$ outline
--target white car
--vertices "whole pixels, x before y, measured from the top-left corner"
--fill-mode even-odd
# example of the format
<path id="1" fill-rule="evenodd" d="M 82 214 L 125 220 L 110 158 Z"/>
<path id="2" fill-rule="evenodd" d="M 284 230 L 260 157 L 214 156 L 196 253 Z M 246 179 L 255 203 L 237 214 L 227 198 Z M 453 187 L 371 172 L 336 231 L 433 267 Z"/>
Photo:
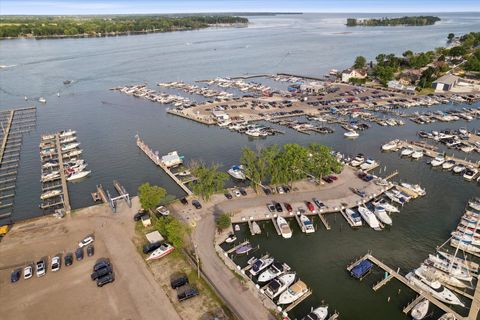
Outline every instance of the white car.
<path id="1" fill-rule="evenodd" d="M 81 248 L 90 244 L 94 242 L 94 241 L 93 237 L 89 236 L 85 238 L 79 242 L 78 246 Z"/>
<path id="2" fill-rule="evenodd" d="M 56 256 L 52 258 L 51 263 L 51 270 L 54 272 L 60 270 L 61 265 L 61 261 L 59 256 Z"/>
<path id="3" fill-rule="evenodd" d="M 163 216 L 168 216 L 170 212 L 169 211 L 168 209 L 163 206 L 160 206 L 156 208 L 156 212 L 157 212 Z"/>
<path id="4" fill-rule="evenodd" d="M 32 277 L 33 273 L 33 269 L 32 266 L 26 266 L 24 269 L 23 273 L 24 275 L 24 279 L 28 279 Z"/>
<path id="5" fill-rule="evenodd" d="M 46 274 L 45 263 L 43 260 L 41 260 L 36 263 L 36 273 L 37 277 L 40 277 L 45 275 Z"/>

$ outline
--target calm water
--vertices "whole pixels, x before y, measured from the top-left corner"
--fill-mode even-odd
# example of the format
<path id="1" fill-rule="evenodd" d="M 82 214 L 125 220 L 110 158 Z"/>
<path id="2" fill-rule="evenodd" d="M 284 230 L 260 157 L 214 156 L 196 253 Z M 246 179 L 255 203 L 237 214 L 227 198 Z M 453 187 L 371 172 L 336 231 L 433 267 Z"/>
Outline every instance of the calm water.
<path id="1" fill-rule="evenodd" d="M 188 158 L 221 163 L 225 168 L 238 161 L 242 147 L 274 144 L 320 142 L 346 153 L 363 152 L 377 159 L 391 171 L 398 169 L 402 180 L 421 183 L 427 190 L 427 196 L 408 205 L 395 218 L 392 230 L 377 233 L 366 229 L 351 231 L 340 217 L 330 217 L 334 229 L 329 232 L 322 231 L 308 237 L 299 234 L 298 229 L 293 239 L 285 242 L 275 236 L 261 236 L 252 240 L 261 244 L 261 250 L 288 262 L 313 289 L 314 294 L 292 314 L 299 317 L 322 300 L 341 312 L 343 319 L 404 319 L 400 309 L 413 295 L 405 289 L 397 296 L 398 285 L 393 282 L 374 294 L 370 286 L 382 276 L 378 273 L 360 283 L 350 279 L 344 269 L 349 260 L 371 249 L 375 255 L 391 265 L 407 270 L 419 264 L 435 246 L 441 244 L 455 225 L 468 198 L 480 194 L 478 186 L 447 173 L 429 169 L 424 160 L 413 162 L 400 159 L 397 154 L 383 154 L 379 152 L 380 144 L 396 137 L 415 139 L 415 133 L 420 127 L 411 123 L 399 128 L 383 128 L 376 126 L 365 132 L 354 142 L 345 140 L 341 129 L 331 135 L 303 135 L 287 129 L 287 134 L 258 140 L 217 128 L 208 127 L 165 114 L 165 106 L 108 91 L 113 86 L 146 82 L 154 89 L 156 82 L 179 80 L 190 82 L 200 79 L 248 74 L 286 72 L 319 76 L 332 68 L 345 69 L 359 54 L 371 59 L 381 52 L 398 54 L 406 50 L 421 51 L 445 45 L 445 37 L 450 31 L 458 34 L 480 30 L 480 14 L 439 14 L 443 21 L 433 26 L 385 28 L 345 28 L 346 15 L 310 14 L 299 16 L 251 17 L 251 26 L 239 29 L 212 29 L 197 31 L 96 39 L 34 40 L 0 41 L 0 64 L 17 66 L 0 71 L 0 93 L 1 109 L 29 106 L 22 97 L 46 97 L 47 105 L 38 105 L 37 129 L 25 137 L 17 185 L 14 219 L 33 217 L 42 214 L 38 208 L 40 191 L 40 161 L 38 151 L 40 134 L 71 128 L 77 130 L 86 160 L 93 173 L 89 179 L 70 186 L 72 206 L 78 208 L 91 204 L 90 194 L 99 182 L 112 191 L 112 179 L 118 179 L 134 194 L 139 184 L 146 181 L 164 186 L 171 194 L 182 195 L 181 191 L 136 148 L 134 136 L 138 131 L 146 142 L 163 154 L 176 149 Z M 423 126 L 424 131 L 438 128 L 479 127 L 479 120 L 470 123 L 462 122 Z M 64 79 L 75 80 L 71 86 L 63 86 Z"/>

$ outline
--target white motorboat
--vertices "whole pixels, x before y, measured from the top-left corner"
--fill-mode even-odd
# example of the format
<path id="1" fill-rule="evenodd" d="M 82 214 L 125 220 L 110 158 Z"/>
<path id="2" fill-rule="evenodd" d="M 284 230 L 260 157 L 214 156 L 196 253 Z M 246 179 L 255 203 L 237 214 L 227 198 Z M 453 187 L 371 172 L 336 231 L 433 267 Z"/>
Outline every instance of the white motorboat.
<path id="1" fill-rule="evenodd" d="M 468 181 L 472 181 L 477 174 L 478 174 L 478 170 L 473 168 L 466 168 L 466 169 L 463 175 L 463 178 Z"/>
<path id="2" fill-rule="evenodd" d="M 43 97 L 41 97 L 37 100 L 41 103 L 45 103 L 44 104 L 46 103 L 46 99 Z"/>
<path id="3" fill-rule="evenodd" d="M 457 296 L 448 289 L 442 286 L 440 282 L 434 280 L 430 280 L 423 276 L 422 276 L 420 272 L 415 271 L 407 274 L 406 279 L 415 286 L 430 293 L 434 297 L 443 302 L 454 305 L 459 305 L 464 306 L 464 304 L 459 300 Z"/>
<path id="4" fill-rule="evenodd" d="M 451 276 L 455 277 L 459 280 L 470 282 L 473 278 L 468 271 L 459 267 L 459 264 L 453 265 L 451 261 L 445 260 L 435 255 L 430 254 L 426 262 L 427 263 L 435 268 L 444 272 Z"/>
<path id="5" fill-rule="evenodd" d="M 371 203 L 375 206 L 380 206 L 384 208 L 387 212 L 392 213 L 399 213 L 400 211 L 398 208 L 393 205 L 389 203 L 384 199 Z"/>
<path id="6" fill-rule="evenodd" d="M 463 282 L 451 275 L 432 266 L 431 265 L 430 260 L 426 259 L 424 264 L 421 265 L 419 269 L 422 274 L 426 277 L 429 277 L 436 280 L 446 284 L 460 288 L 467 288 L 468 286 Z"/>
<path id="7" fill-rule="evenodd" d="M 300 280 L 299 280 L 288 288 L 286 291 L 281 294 L 278 300 L 278 305 L 288 304 L 292 303 L 297 300 L 301 297 L 306 293 L 308 292 L 308 288 L 304 282 Z"/>
<path id="8" fill-rule="evenodd" d="M 261 234 L 261 229 L 257 222 L 255 221 L 253 221 L 252 224 L 252 230 L 254 234 Z"/>
<path id="9" fill-rule="evenodd" d="M 63 137 L 71 136 L 76 134 L 76 131 L 72 130 L 67 130 L 69 131 L 63 131 L 60 133 L 60 137 L 64 138 Z"/>
<path id="10" fill-rule="evenodd" d="M 455 316 L 454 314 L 450 313 L 446 313 L 442 315 L 438 320 L 458 320 Z"/>
<path id="11" fill-rule="evenodd" d="M 392 220 L 383 207 L 379 206 L 375 206 L 374 213 L 377 218 L 383 223 L 387 225 L 392 225 Z"/>
<path id="12" fill-rule="evenodd" d="M 284 274 L 277 278 L 270 281 L 265 290 L 265 294 L 272 299 L 276 298 L 279 295 L 283 292 L 290 286 L 293 284 L 296 278 L 296 274 L 292 272 L 291 272 Z"/>
<path id="13" fill-rule="evenodd" d="M 404 148 L 401 152 L 401 156 L 407 156 L 407 157 L 412 155 L 414 151 L 412 148 Z"/>
<path id="14" fill-rule="evenodd" d="M 325 320 L 328 316 L 328 306 L 323 306 L 325 307 L 319 307 L 313 310 L 302 319 L 303 320 Z"/>
<path id="15" fill-rule="evenodd" d="M 438 156 L 436 157 L 432 160 L 430 164 L 433 166 L 431 167 L 436 167 L 440 166 L 445 162 L 445 158 L 442 156 Z"/>
<path id="16" fill-rule="evenodd" d="M 227 172 L 229 175 L 238 180 L 245 180 L 246 178 L 246 177 L 243 171 L 243 167 L 241 166 L 235 165 L 231 167 Z"/>
<path id="17" fill-rule="evenodd" d="M 344 137 L 349 138 L 355 138 L 359 137 L 359 135 L 356 131 L 352 130 L 350 131 L 348 131 L 344 133 Z"/>
<path id="18" fill-rule="evenodd" d="M 422 196 L 426 195 L 426 192 L 424 188 L 422 188 L 417 184 L 413 185 L 408 183 L 402 182 L 400 185 L 403 187 L 408 189 L 412 191 L 417 194 L 417 195 Z"/>
<path id="19" fill-rule="evenodd" d="M 399 142 L 399 140 L 397 139 L 395 140 L 393 140 L 383 145 L 382 146 L 382 150 L 385 151 L 390 151 L 398 148 Z"/>
<path id="20" fill-rule="evenodd" d="M 367 223 L 369 226 L 375 230 L 381 230 L 381 228 L 379 222 L 375 216 L 368 208 L 361 206 L 359 206 L 358 209 L 359 212 L 362 217 Z"/>
<path id="21" fill-rule="evenodd" d="M 315 231 L 315 230 L 314 226 L 312 222 L 307 216 L 302 214 L 301 216 L 300 214 L 300 220 L 302 224 L 303 228 L 306 234 L 307 233 L 314 233 Z"/>
<path id="22" fill-rule="evenodd" d="M 351 162 L 350 165 L 354 167 L 355 167 L 359 166 L 364 163 L 365 160 L 363 155 L 361 154 L 357 155 Z"/>
<path id="23" fill-rule="evenodd" d="M 237 236 L 236 238 L 235 234 L 231 233 L 226 239 L 225 242 L 228 243 L 232 243 L 237 240 Z"/>
<path id="24" fill-rule="evenodd" d="M 379 164 L 374 160 L 372 159 L 366 159 L 365 162 L 360 165 L 360 169 L 365 170 L 369 170 L 373 168 Z"/>
<path id="25" fill-rule="evenodd" d="M 390 200 L 399 204 L 403 206 L 406 201 L 402 198 L 397 197 L 393 192 L 387 191 L 386 190 L 385 194 Z"/>
<path id="26" fill-rule="evenodd" d="M 454 167 L 453 168 L 453 172 L 457 174 L 459 174 L 465 171 L 466 169 L 466 168 L 463 164 L 459 164 Z"/>
<path id="27" fill-rule="evenodd" d="M 62 146 L 61 148 L 62 152 L 68 151 L 76 148 L 81 144 L 77 142 L 78 143 L 70 143 Z"/>
<path id="28" fill-rule="evenodd" d="M 68 136 L 62 139 L 60 142 L 62 144 L 70 143 L 76 141 L 76 137 L 72 135 L 73 136 Z"/>
<path id="29" fill-rule="evenodd" d="M 480 211 L 480 202 L 470 201 L 469 200 L 468 204 L 470 207 L 478 211 Z"/>
<path id="30" fill-rule="evenodd" d="M 449 160 L 445 161 L 442 165 L 442 168 L 446 170 L 451 170 L 456 164 L 457 163 L 453 160 Z"/>
<path id="31" fill-rule="evenodd" d="M 163 243 L 160 247 L 152 252 L 146 260 L 148 260 L 147 261 L 161 258 L 165 256 L 174 250 L 174 247 L 171 245 L 167 243 Z"/>
<path id="32" fill-rule="evenodd" d="M 250 268 L 249 273 L 253 276 L 255 276 L 271 265 L 274 261 L 274 259 L 269 257 L 267 258 L 260 258 L 255 261 L 252 265 L 251 270 Z"/>
<path id="33" fill-rule="evenodd" d="M 416 150 L 412 153 L 411 157 L 414 159 L 419 159 L 423 157 L 423 155 L 424 155 L 422 150 Z"/>
<path id="34" fill-rule="evenodd" d="M 355 211 L 351 209 L 347 208 L 348 209 L 345 209 L 346 216 L 345 214 L 346 219 L 350 222 L 352 226 L 357 227 L 359 227 L 363 225 L 361 217 L 358 212 Z"/>
<path id="35" fill-rule="evenodd" d="M 277 277 L 290 270 L 290 268 L 288 265 L 277 262 L 274 262 L 269 268 L 261 273 L 258 278 L 258 282 L 266 282 L 271 280 Z"/>
<path id="36" fill-rule="evenodd" d="M 277 219 L 277 223 L 281 233 L 282 237 L 287 239 L 292 237 L 292 233 L 291 229 L 288 224 L 285 218 L 278 216 Z"/>
<path id="37" fill-rule="evenodd" d="M 67 180 L 68 181 L 75 181 L 84 178 L 90 174 L 92 172 L 90 171 L 82 171 L 75 173 L 68 177 Z"/>
<path id="38" fill-rule="evenodd" d="M 62 190 L 60 189 L 56 189 L 52 190 L 42 193 L 41 197 L 40 195 L 41 200 L 43 200 L 57 196 L 61 194 L 62 192 Z"/>
<path id="39" fill-rule="evenodd" d="M 412 318 L 415 320 L 419 320 L 424 319 L 428 312 L 429 306 L 429 301 L 426 299 L 424 299 L 413 307 L 411 313 Z"/>

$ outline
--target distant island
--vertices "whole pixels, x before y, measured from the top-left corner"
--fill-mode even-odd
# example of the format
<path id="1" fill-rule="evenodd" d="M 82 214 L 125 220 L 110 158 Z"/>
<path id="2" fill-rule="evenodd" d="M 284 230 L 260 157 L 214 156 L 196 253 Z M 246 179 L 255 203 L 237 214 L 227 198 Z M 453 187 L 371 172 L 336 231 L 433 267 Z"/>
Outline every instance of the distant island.
<path id="1" fill-rule="evenodd" d="M 23 38 L 54 38 L 77 37 L 89 37 L 110 36 L 145 33 L 179 31 L 201 29 L 213 26 L 245 26 L 249 21 L 247 18 L 235 16 L 214 16 L 216 15 L 202 16 L 197 15 L 191 16 L 142 15 L 130 16 L 119 15 L 117 16 L 78 16 L 74 17 L 60 16 L 0 16 L 0 39 Z"/>
<path id="2" fill-rule="evenodd" d="M 359 26 L 421 26 L 432 25 L 441 20 L 439 17 L 433 16 L 403 16 L 405 17 L 391 18 L 383 18 L 377 19 L 373 18 L 369 19 L 364 19 L 348 18 L 346 25 L 350 27 Z"/>

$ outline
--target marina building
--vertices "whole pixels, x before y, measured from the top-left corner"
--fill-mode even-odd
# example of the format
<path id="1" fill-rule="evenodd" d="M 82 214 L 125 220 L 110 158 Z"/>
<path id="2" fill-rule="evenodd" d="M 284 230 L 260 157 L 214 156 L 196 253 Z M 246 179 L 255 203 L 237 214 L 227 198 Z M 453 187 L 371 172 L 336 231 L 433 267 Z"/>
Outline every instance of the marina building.
<path id="1" fill-rule="evenodd" d="M 459 77 L 454 75 L 448 74 L 447 74 L 443 76 L 434 81 L 432 85 L 433 88 L 438 91 L 449 91 L 456 85 L 457 85 L 460 79 Z"/>

